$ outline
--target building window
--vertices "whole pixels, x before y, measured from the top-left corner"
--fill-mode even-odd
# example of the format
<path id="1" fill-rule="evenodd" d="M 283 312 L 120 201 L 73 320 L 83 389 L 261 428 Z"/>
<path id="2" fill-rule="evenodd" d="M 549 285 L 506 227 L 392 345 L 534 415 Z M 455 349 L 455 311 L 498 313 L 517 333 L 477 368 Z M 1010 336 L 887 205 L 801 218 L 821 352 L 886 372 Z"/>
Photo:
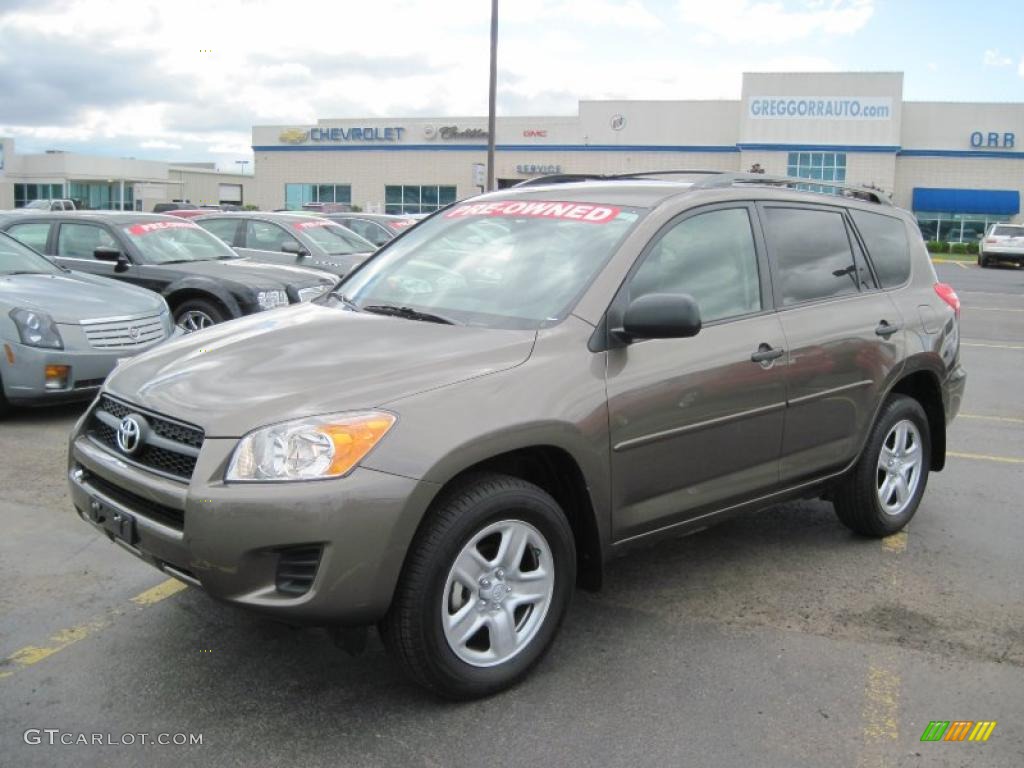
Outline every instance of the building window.
<path id="1" fill-rule="evenodd" d="M 454 202 L 456 198 L 456 186 L 422 185 L 387 185 L 385 189 L 385 213 L 400 215 L 427 213 L 431 213 Z"/>
<path id="2" fill-rule="evenodd" d="M 937 241 L 951 243 L 977 243 L 992 224 L 1010 221 L 1013 216 L 990 214 L 930 212 L 914 211 L 923 238 L 927 241 Z"/>
<path id="3" fill-rule="evenodd" d="M 351 204 L 351 185 L 345 184 L 321 184 L 285 183 L 285 208 L 289 210 L 300 210 L 306 203 L 336 203 Z"/>
<path id="4" fill-rule="evenodd" d="M 825 152 L 788 152 L 787 175 L 791 177 L 840 182 L 845 183 L 846 175 L 847 158 L 845 153 Z M 834 192 L 834 188 L 817 185 L 810 184 L 799 186 L 810 191 L 828 194 Z"/>
<path id="5" fill-rule="evenodd" d="M 15 207 L 19 208 L 34 200 L 41 200 L 62 199 L 64 196 L 64 191 L 63 184 L 33 184 L 15 183 L 14 188 Z"/>
<path id="6" fill-rule="evenodd" d="M 68 197 L 74 201 L 77 208 L 81 209 L 104 210 L 120 210 L 122 206 L 121 195 L 121 183 L 70 182 L 68 186 Z M 133 184 L 125 183 L 123 187 L 124 191 L 123 210 L 134 210 Z"/>

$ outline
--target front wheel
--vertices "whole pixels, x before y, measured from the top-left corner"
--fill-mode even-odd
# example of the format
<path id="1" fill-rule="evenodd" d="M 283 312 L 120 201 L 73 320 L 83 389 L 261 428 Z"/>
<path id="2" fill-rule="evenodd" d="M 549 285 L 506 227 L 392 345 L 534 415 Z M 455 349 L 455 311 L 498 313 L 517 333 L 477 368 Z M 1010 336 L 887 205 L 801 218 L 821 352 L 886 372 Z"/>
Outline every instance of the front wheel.
<path id="1" fill-rule="evenodd" d="M 178 305 L 174 311 L 174 322 L 188 333 L 198 331 L 228 319 L 222 310 L 212 302 L 201 299 L 189 299 Z"/>
<path id="2" fill-rule="evenodd" d="M 385 644 L 417 682 L 446 697 L 465 700 L 495 693 L 518 682 L 543 655 L 554 638 L 569 603 L 575 578 L 576 556 L 571 528 L 556 501 L 541 488 L 517 478 L 494 473 L 473 476 L 444 493 L 417 535 L 405 565 L 392 607 L 380 627 Z"/>
<path id="3" fill-rule="evenodd" d="M 835 490 L 834 507 L 841 522 L 857 533 L 872 537 L 884 537 L 900 531 L 914 515 L 924 492 L 929 474 L 931 439 L 928 421 L 924 410 L 916 400 L 902 395 L 893 395 L 884 404 L 858 462 Z"/>

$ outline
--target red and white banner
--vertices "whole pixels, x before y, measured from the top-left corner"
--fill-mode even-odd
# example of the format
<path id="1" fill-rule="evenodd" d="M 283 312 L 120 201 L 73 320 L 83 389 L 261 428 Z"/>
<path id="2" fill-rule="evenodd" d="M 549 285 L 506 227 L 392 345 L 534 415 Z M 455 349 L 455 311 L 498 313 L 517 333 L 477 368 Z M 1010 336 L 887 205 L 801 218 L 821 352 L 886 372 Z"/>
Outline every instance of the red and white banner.
<path id="1" fill-rule="evenodd" d="M 133 225 L 128 228 L 128 232 L 133 235 L 142 235 L 161 230 L 186 228 L 191 229 L 200 229 L 199 225 L 186 221 L 158 221 Z"/>
<path id="2" fill-rule="evenodd" d="M 331 226 L 335 223 L 327 218 L 323 220 L 309 221 L 295 222 L 292 224 L 293 228 L 300 230 L 311 228 Z"/>
<path id="3" fill-rule="evenodd" d="M 444 214 L 446 218 L 459 218 L 480 216 L 495 217 L 522 217 L 543 218 L 576 221 L 594 224 L 604 224 L 613 220 L 620 214 L 620 208 L 616 207 L 581 203 L 525 200 L 471 203 L 459 206 Z"/>

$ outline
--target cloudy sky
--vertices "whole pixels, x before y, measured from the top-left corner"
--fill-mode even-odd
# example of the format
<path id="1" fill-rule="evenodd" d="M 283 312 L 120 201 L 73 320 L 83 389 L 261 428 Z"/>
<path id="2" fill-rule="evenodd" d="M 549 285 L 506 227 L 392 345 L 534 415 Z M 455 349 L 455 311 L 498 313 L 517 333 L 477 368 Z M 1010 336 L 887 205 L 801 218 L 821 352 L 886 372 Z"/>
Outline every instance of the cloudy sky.
<path id="1" fill-rule="evenodd" d="M 54 149 L 155 159 L 212 160 L 227 170 L 248 156 L 252 124 L 306 124 L 323 117 L 482 115 L 487 112 L 488 0 L 157 0 L 0 0 L 0 135 L 14 136 L 20 153 Z M 1024 101 L 1024 40 L 1020 0 L 983 0 L 973 3 L 930 0 L 502 0 L 498 114 L 574 114 L 579 98 L 739 98 L 742 71 L 904 70 L 906 99 Z"/>

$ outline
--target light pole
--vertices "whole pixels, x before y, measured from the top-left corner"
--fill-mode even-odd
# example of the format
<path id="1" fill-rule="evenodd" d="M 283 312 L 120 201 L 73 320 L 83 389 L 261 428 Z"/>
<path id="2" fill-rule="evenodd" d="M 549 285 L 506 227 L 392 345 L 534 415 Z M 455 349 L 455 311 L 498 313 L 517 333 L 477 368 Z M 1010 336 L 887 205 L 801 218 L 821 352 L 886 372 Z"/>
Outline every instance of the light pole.
<path id="1" fill-rule="evenodd" d="M 490 52 L 489 108 L 488 117 L 487 180 L 487 191 L 494 190 L 495 174 L 494 164 L 495 154 L 495 144 L 496 122 L 495 116 L 496 106 L 497 52 L 498 14 L 498 0 L 491 1 Z"/>
<path id="2" fill-rule="evenodd" d="M 242 166 L 240 171 L 241 175 L 245 175 L 246 166 L 251 162 L 248 160 L 235 160 L 235 164 Z"/>

